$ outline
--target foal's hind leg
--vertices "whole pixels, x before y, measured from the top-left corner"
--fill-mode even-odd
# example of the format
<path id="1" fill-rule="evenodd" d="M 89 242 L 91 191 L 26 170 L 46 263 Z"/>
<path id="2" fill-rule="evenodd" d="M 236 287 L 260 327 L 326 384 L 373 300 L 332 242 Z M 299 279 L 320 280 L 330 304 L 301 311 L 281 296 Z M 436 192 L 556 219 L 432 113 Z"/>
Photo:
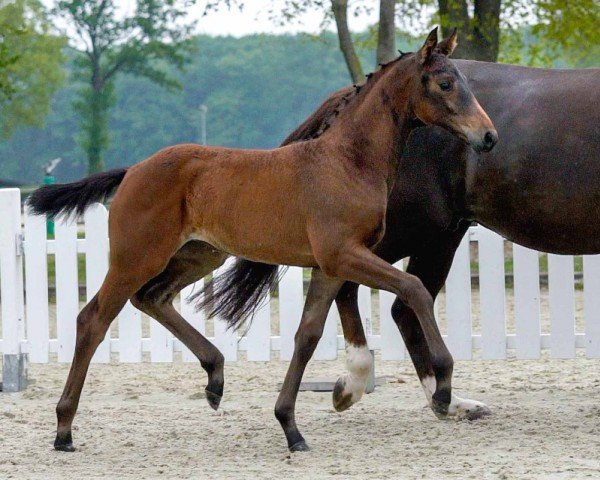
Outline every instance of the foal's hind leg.
<path id="1" fill-rule="evenodd" d="M 298 429 L 295 420 L 295 404 L 303 373 L 321 337 L 328 311 L 339 289 L 343 282 L 337 279 L 326 277 L 321 270 L 315 268 L 312 272 L 312 276 L 300 324 L 295 337 L 295 349 L 280 393 L 275 406 L 275 415 L 282 427 L 287 438 L 288 446 L 291 451 L 305 451 L 309 449 Z"/>
<path id="2" fill-rule="evenodd" d="M 77 409 L 81 393 L 90 362 L 95 351 L 105 336 L 111 323 L 127 301 L 139 286 L 136 278 L 126 274 L 120 269 L 111 267 L 98 293 L 82 310 L 77 318 L 77 331 L 75 351 L 69 374 L 61 397 L 56 407 L 57 419 L 57 432 L 54 445 L 55 449 L 63 451 L 74 451 L 71 429 L 73 420 Z"/>
<path id="3" fill-rule="evenodd" d="M 192 241 L 187 243 L 172 257 L 164 271 L 148 282 L 137 292 L 131 300 L 133 305 L 155 319 L 171 332 L 195 354 L 208 376 L 208 383 L 205 390 L 208 402 L 213 409 L 217 410 L 223 394 L 224 376 L 223 372 L 224 360 L 223 356 L 216 347 L 186 321 L 173 307 L 172 301 L 182 288 L 202 278 L 215 269 L 222 265 L 226 258 L 226 254 L 203 242 L 197 241 Z"/>
<path id="4" fill-rule="evenodd" d="M 145 216 L 120 218 L 114 204 L 111 219 L 111 257 L 109 270 L 97 294 L 82 310 L 77 318 L 77 332 L 74 359 L 61 397 L 56 408 L 58 424 L 54 447 L 58 450 L 73 451 L 71 428 L 89 365 L 95 351 L 105 335 L 111 323 L 127 301 L 143 284 L 163 270 L 178 246 L 179 238 L 172 229 L 168 235 L 154 235 L 161 225 L 145 221 Z"/>

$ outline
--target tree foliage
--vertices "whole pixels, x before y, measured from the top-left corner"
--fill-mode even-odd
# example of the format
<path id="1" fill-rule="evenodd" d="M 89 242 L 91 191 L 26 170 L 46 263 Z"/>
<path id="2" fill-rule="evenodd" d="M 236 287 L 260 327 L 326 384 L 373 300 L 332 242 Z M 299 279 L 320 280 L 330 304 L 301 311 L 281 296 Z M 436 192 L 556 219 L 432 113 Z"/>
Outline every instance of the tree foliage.
<path id="1" fill-rule="evenodd" d="M 19 126 L 40 124 L 48 112 L 51 99 L 64 81 L 65 75 L 62 65 L 64 59 L 61 50 L 65 43 L 63 38 L 51 33 L 51 25 L 41 4 L 36 0 L 18 0 L 0 7 L 0 137 L 7 137 Z"/>
<path id="2" fill-rule="evenodd" d="M 348 83 L 344 62 L 337 48 L 335 35 L 327 34 L 315 42 L 305 36 L 278 36 L 258 35 L 240 38 L 215 38 L 203 36 L 195 40 L 198 53 L 182 73 L 173 65 L 163 65 L 167 74 L 182 85 L 182 90 L 166 90 L 147 79 L 128 74 L 119 75 L 115 80 L 112 106 L 108 113 L 108 135 L 111 141 L 104 153 L 107 168 L 137 163 L 159 149 L 171 144 L 199 141 L 199 105 L 208 105 L 207 135 L 209 144 L 251 148 L 274 148 L 333 91 Z M 71 76 L 71 81 L 55 98 L 53 109 L 44 128 L 25 129 L 17 133 L 11 141 L 0 143 L 0 177 L 40 182 L 41 170 L 39 166 L 51 158 L 60 156 L 64 159 L 55 172 L 60 181 L 74 180 L 86 174 L 87 155 L 76 135 L 83 118 L 71 105 L 80 97 L 81 83 Z M 69 68 L 74 71 L 76 55 L 74 51 L 70 55 Z"/>
<path id="3" fill-rule="evenodd" d="M 426 33 L 434 22 L 441 24 L 443 34 L 448 35 L 454 27 L 459 28 L 459 45 L 453 57 L 493 61 L 499 60 L 534 65 L 551 65 L 559 53 L 570 50 L 573 54 L 568 60 L 570 65 L 579 65 L 589 63 L 591 57 L 596 58 L 600 49 L 600 3 L 596 0 L 395 0 L 395 24 L 405 31 Z M 336 11 L 346 12 L 350 15 L 360 15 L 377 7 L 377 3 L 370 0 L 284 0 L 283 10 L 276 10 L 271 3 L 270 14 L 280 23 L 293 22 L 309 11 L 319 11 L 323 17 L 322 24 L 323 28 L 330 26 Z M 346 53 L 348 67 L 351 77 L 355 79 L 363 67 L 354 63 L 352 51 L 362 46 L 356 35 L 352 35 L 352 43 L 348 40 L 350 34 L 338 28 L 341 49 Z M 367 45 L 372 48 L 382 43 L 379 27 L 389 28 L 389 24 L 383 21 L 388 15 L 373 27 L 367 40 Z M 389 0 L 379 0 L 379 12 L 390 11 Z"/>
<path id="4" fill-rule="evenodd" d="M 171 65 L 163 66 L 184 88 L 180 91 L 166 90 L 146 79 L 126 74 L 120 75 L 114 82 L 114 104 L 108 115 L 108 131 L 111 141 L 104 154 L 109 168 L 137 163 L 159 149 L 171 144 L 199 141 L 199 105 L 208 105 L 208 144 L 248 148 L 274 148 L 333 91 L 348 83 L 347 70 L 334 34 L 327 33 L 315 39 L 306 35 L 290 36 L 257 35 L 239 38 L 213 38 L 204 36 L 197 39 L 197 45 L 202 47 L 183 74 Z M 81 85 L 71 75 L 71 81 L 55 97 L 45 128 L 29 128 L 20 130 L 8 141 L 0 143 L 0 177 L 35 182 L 41 181 L 40 165 L 57 156 L 64 159 L 55 172 L 59 181 L 70 181 L 85 175 L 87 166 L 86 155 L 76 137 L 82 118 L 72 107 L 74 99 L 78 98 Z M 421 38 L 398 36 L 398 47 L 404 51 L 414 51 L 422 42 Z M 554 66 L 567 66 L 574 55 L 566 49 L 554 56 Z M 363 65 L 372 64 L 375 48 L 358 50 Z M 600 57 L 594 56 L 581 66 L 598 65 Z M 523 35 L 532 43 L 540 44 L 530 32 Z M 74 69 L 74 53 L 70 53 L 69 69 Z"/>
<path id="5" fill-rule="evenodd" d="M 77 0 L 73 1 L 59 1 L 54 12 L 55 16 L 66 21 L 71 38 L 71 47 L 79 53 L 74 62 L 76 78 L 85 84 L 80 89 L 75 106 L 82 119 L 82 132 L 80 141 L 87 155 L 89 173 L 104 170 L 102 153 L 109 145 L 108 126 L 109 110 L 116 100 L 114 82 L 116 74 L 123 73 L 145 78 L 163 87 L 176 88 L 180 85 L 164 66 L 170 64 L 182 69 L 191 46 L 189 38 L 193 25 L 185 20 L 187 9 L 193 2 L 186 0 L 137 0 L 134 12 L 128 16 L 119 11 L 118 1 L 110 0 Z"/>

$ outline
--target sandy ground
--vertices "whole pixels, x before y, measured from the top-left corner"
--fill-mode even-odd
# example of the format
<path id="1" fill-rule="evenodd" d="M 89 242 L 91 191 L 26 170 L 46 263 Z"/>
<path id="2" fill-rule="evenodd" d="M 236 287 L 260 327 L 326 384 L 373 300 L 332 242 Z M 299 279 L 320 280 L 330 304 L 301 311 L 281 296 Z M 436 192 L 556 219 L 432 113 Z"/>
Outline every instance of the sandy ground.
<path id="1" fill-rule="evenodd" d="M 296 418 L 312 450 L 308 453 L 288 454 L 282 432 L 272 413 L 279 383 L 288 365 L 284 362 L 254 363 L 243 361 L 226 365 L 226 391 L 220 412 L 212 412 L 202 396 L 206 376 L 197 364 L 175 364 L 92 365 L 75 424 L 74 434 L 78 452 L 67 454 L 53 451 L 54 408 L 67 373 L 67 365 L 30 365 L 30 378 L 35 381 L 25 393 L 0 394 L 0 478 L 208 478 L 233 479 L 394 478 L 459 479 L 516 478 L 600 478 L 600 361 L 582 358 L 560 360 L 545 358 L 535 361 L 488 361 L 456 362 L 455 391 L 488 403 L 494 415 L 476 422 L 438 421 L 424 404 L 423 394 L 409 363 L 377 361 L 377 375 L 391 375 L 389 382 L 341 415 L 332 409 L 330 393 L 300 393 Z M 312 362 L 306 376 L 336 376 L 344 371 L 343 358 L 333 362 Z"/>

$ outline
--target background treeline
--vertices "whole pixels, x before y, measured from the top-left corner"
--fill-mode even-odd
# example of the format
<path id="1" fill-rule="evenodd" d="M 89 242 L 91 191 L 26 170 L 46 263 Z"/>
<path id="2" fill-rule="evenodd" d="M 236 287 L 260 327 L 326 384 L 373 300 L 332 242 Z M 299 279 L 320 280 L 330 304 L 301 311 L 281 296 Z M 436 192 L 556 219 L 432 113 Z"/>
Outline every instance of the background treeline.
<path id="1" fill-rule="evenodd" d="M 109 144 L 104 156 L 107 168 L 136 163 L 164 146 L 177 143 L 199 141 L 199 106 L 204 103 L 209 107 L 207 135 L 208 144 L 239 147 L 264 148 L 275 147 L 333 91 L 350 83 L 349 75 L 334 34 L 325 34 L 315 38 L 304 35 L 290 36 L 256 35 L 239 38 L 198 36 L 195 40 L 196 50 L 193 60 L 181 74 L 174 66 L 163 65 L 183 85 L 181 90 L 167 90 L 143 78 L 123 75 L 116 79 L 116 105 L 109 111 Z M 40 183 L 43 175 L 41 165 L 57 156 L 64 159 L 55 172 L 58 181 L 69 181 L 85 175 L 87 167 L 85 154 L 79 141 L 81 119 L 74 107 L 81 84 L 71 75 L 66 85 L 53 99 L 50 112 L 42 128 L 25 128 L 16 131 L 13 136 L 0 142 L 0 178 L 18 180 L 28 183 Z M 363 49 L 359 51 L 366 70 L 375 68 L 373 50 Z M 422 41 L 405 36 L 397 40 L 398 48 L 409 51 Z M 563 58 L 554 58 L 555 67 L 568 64 L 568 51 Z M 580 62 L 578 66 L 591 66 L 599 59 L 590 57 Z M 67 71 L 73 71 L 72 57 L 66 64 Z"/>
<path id="2" fill-rule="evenodd" d="M 181 74 L 173 66 L 171 74 L 184 86 L 181 90 L 166 90 L 148 80 L 125 75 L 116 80 L 116 105 L 111 109 L 109 122 L 110 142 L 105 154 L 106 168 L 136 163 L 162 147 L 175 143 L 199 141 L 199 105 L 204 104 L 208 106 L 207 136 L 208 144 L 241 147 L 268 148 L 276 146 L 333 91 L 349 83 L 347 70 L 333 34 L 327 34 L 316 39 L 305 36 L 282 36 L 256 35 L 239 38 L 201 36 L 196 39 L 197 49 L 194 59 Z M 50 112 L 42 128 L 28 128 L 17 131 L 11 138 L 0 143 L 1 177 L 39 183 L 43 174 L 41 165 L 56 156 L 64 159 L 55 172 L 58 181 L 68 181 L 85 175 L 87 166 L 84 153 L 78 141 L 81 120 L 73 107 L 80 84 L 71 80 L 54 98 Z"/>

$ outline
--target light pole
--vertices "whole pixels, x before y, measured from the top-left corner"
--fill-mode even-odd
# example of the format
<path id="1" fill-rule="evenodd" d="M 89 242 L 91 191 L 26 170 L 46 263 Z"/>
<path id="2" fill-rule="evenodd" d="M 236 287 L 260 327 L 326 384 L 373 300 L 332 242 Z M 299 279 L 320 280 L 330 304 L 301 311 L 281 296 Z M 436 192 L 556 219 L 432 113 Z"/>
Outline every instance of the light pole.
<path id="1" fill-rule="evenodd" d="M 206 135 L 206 120 L 208 108 L 205 104 L 201 104 L 199 108 L 200 110 L 200 142 L 203 146 L 207 144 Z"/>

